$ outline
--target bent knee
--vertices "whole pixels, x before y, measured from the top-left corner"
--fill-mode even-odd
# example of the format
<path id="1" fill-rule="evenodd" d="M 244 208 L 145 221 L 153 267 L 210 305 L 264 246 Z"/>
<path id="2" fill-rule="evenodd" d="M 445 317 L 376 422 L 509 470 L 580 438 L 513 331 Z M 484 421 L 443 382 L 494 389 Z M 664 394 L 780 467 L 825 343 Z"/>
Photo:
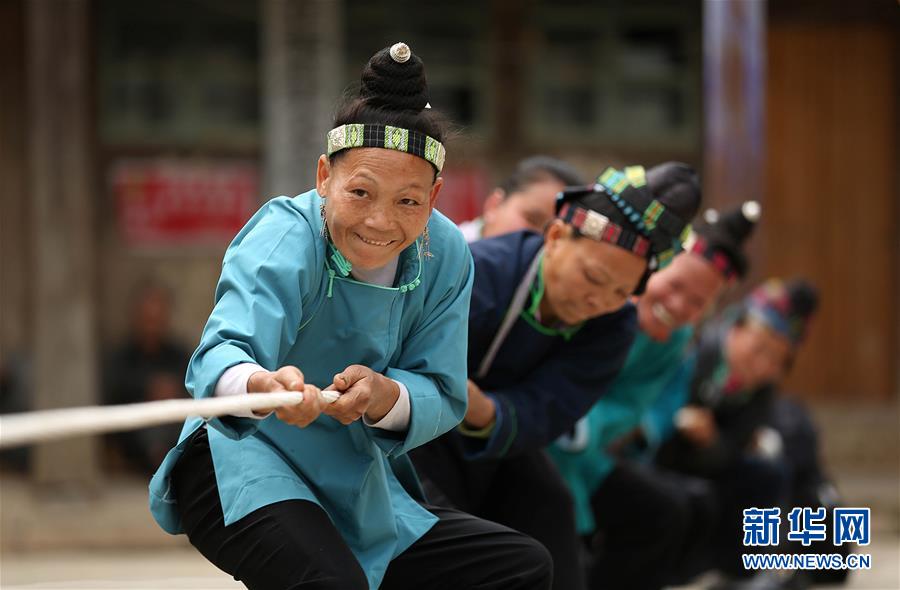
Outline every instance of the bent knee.
<path id="1" fill-rule="evenodd" d="M 522 545 L 518 553 L 520 557 L 522 575 L 524 584 L 522 588 L 549 588 L 553 578 L 553 558 L 545 546 L 531 537 L 523 536 L 521 541 Z"/>

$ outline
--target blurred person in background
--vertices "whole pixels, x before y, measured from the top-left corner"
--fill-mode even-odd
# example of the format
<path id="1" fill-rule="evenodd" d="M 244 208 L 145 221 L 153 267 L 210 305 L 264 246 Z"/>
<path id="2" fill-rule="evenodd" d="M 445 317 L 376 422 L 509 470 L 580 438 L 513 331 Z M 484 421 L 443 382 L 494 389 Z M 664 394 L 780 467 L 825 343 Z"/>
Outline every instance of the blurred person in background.
<path id="1" fill-rule="evenodd" d="M 16 350 L 0 350 L 0 414 L 26 412 L 32 410 L 31 361 L 26 355 Z M 0 469 L 21 473 L 27 472 L 29 465 L 30 447 L 19 447 L 0 450 Z"/>
<path id="2" fill-rule="evenodd" d="M 133 290 L 129 318 L 129 331 L 124 341 L 109 354 L 104 371 L 104 403 L 109 404 L 126 404 L 189 397 L 183 383 L 190 355 L 187 349 L 183 348 L 171 332 L 171 314 L 174 301 L 171 290 L 161 283 L 151 280 L 143 280 Z M 121 455 L 128 468 L 143 475 L 151 475 L 173 444 L 178 440 L 180 425 L 161 425 L 154 427 L 113 434 L 108 439 L 112 451 Z"/>
<path id="3" fill-rule="evenodd" d="M 817 307 L 817 291 L 806 282 L 797 280 L 786 283 L 773 278 L 758 287 L 740 303 L 729 308 L 702 328 L 693 356 L 686 361 L 694 365 L 686 405 L 669 414 L 672 435 L 662 444 L 656 458 L 657 464 L 666 469 L 703 478 L 713 483 L 717 491 L 719 510 L 719 524 L 712 548 L 713 565 L 730 578 L 748 577 L 754 573 L 744 569 L 740 557 L 743 551 L 742 512 L 744 508 L 781 506 L 787 499 L 789 466 L 780 452 L 781 442 L 772 438 L 769 428 L 777 385 L 787 374 L 805 338 L 809 323 Z M 656 417 L 658 425 L 664 419 Z"/>
<path id="4" fill-rule="evenodd" d="M 469 244 L 476 265 L 468 335 L 469 404 L 462 426 L 415 451 L 415 465 L 437 497 L 457 507 L 531 535 L 547 547 L 554 559 L 554 588 L 569 590 L 583 587 L 583 580 L 571 496 L 543 448 L 574 425 L 604 393 L 622 366 L 635 333 L 635 310 L 629 299 L 633 292 L 642 290 L 659 257 L 665 256 L 699 206 L 699 192 L 680 189 L 682 177 L 671 170 L 660 175 L 637 166 L 613 172 L 608 186 L 596 184 L 566 188 L 557 204 L 557 216 L 542 235 L 531 231 L 512 232 Z"/>
<path id="5" fill-rule="evenodd" d="M 809 409 L 798 396 L 784 392 L 781 388 L 782 377 L 772 384 L 776 390 L 767 424 L 757 429 L 756 438 L 762 442 L 763 450 L 770 456 L 782 462 L 787 469 L 787 480 L 781 514 L 786 515 L 795 508 L 825 509 L 825 522 L 833 522 L 833 509 L 844 504 L 837 489 L 820 458 L 820 432 Z M 849 571 L 840 569 L 830 570 L 795 570 L 788 575 L 776 576 L 761 576 L 773 587 L 797 590 L 818 584 L 838 584 L 846 581 Z M 849 554 L 852 545 L 846 544 L 835 546 L 832 540 L 814 541 L 805 547 L 800 541 L 789 541 L 783 534 L 778 551 L 782 553 L 799 554 Z M 814 287 L 801 281 L 788 282 L 788 289 L 804 289 L 811 303 L 819 300 Z"/>
<path id="6" fill-rule="evenodd" d="M 711 489 L 701 480 L 666 475 L 629 459 L 631 447 L 646 448 L 651 433 L 640 428 L 644 414 L 667 388 L 684 386 L 683 358 L 693 336 L 694 327 L 712 307 L 722 292 L 747 273 L 744 245 L 759 218 L 759 206 L 750 202 L 720 218 L 707 212 L 709 222 L 698 225 L 685 240 L 684 251 L 649 279 L 646 292 L 637 299 L 638 333 L 624 366 L 607 393 L 573 429 L 550 446 L 550 453 L 575 498 L 578 533 L 584 537 L 593 557 L 589 574 L 590 588 L 662 588 L 676 567 L 698 551 L 704 550 L 714 522 L 709 512 Z M 694 171 L 683 164 L 670 164 L 670 175 L 684 177 L 684 190 L 701 191 Z"/>
<path id="7" fill-rule="evenodd" d="M 555 206 L 557 195 L 567 186 L 585 185 L 585 181 L 576 169 L 564 161 L 544 155 L 536 155 L 520 161 L 511 175 L 499 186 L 494 189 L 484 202 L 482 216 L 459 225 L 467 242 L 525 229 L 542 232 L 555 216 Z"/>

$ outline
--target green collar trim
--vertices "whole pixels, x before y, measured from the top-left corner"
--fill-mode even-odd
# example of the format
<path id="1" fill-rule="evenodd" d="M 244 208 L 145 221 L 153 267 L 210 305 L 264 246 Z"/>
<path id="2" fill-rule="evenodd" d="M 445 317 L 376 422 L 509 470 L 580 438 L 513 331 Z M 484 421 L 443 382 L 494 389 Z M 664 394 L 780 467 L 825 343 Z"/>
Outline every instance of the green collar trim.
<path id="1" fill-rule="evenodd" d="M 375 288 L 403 293 L 412 291 L 421 284 L 421 278 L 423 270 L 423 247 L 421 236 L 414 243 L 415 249 L 415 262 L 417 266 L 416 274 L 412 280 L 393 287 L 386 287 L 357 281 L 350 276 L 352 265 L 337 248 L 329 238 L 325 249 L 331 253 L 326 257 L 325 264 L 329 278 L 327 293 L 327 297 L 331 299 L 333 292 L 333 283 L 335 278 Z M 412 261 L 411 245 L 401 253 L 398 263 L 398 272 L 401 278 L 410 274 L 407 270 Z"/>
<path id="2" fill-rule="evenodd" d="M 542 250 L 537 274 L 531 288 L 531 304 L 519 314 L 531 327 L 540 333 L 547 336 L 562 336 L 567 342 L 579 331 L 583 324 L 558 328 L 549 327 L 544 325 L 538 320 L 537 316 L 540 304 L 543 298 L 545 288 L 544 284 L 543 273 L 544 255 Z"/>

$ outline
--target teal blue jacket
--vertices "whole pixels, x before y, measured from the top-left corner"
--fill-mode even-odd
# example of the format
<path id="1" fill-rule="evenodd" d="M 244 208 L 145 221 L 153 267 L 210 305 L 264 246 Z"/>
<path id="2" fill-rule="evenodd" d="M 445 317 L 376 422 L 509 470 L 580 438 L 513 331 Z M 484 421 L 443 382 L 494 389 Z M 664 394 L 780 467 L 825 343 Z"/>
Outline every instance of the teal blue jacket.
<path id="1" fill-rule="evenodd" d="M 347 427 L 324 414 L 305 429 L 287 425 L 272 415 L 262 420 L 233 417 L 207 420 L 188 418 L 177 446 L 169 452 L 150 484 L 150 508 L 161 528 L 173 534 L 182 532 L 179 514 L 170 486 L 170 474 L 192 433 L 207 423 L 210 445 L 226 526 L 265 505 L 297 498 L 314 502 L 325 510 L 365 570 L 370 586 L 377 589 L 389 563 L 431 528 L 438 519 L 420 505 L 421 492 L 407 452 L 455 427 L 465 414 L 467 319 L 473 272 L 472 258 L 461 234 L 447 218 L 435 211 L 428 222 L 432 258 L 423 255 L 421 239 L 400 254 L 397 289 L 357 282 L 341 275 L 323 236 L 319 194 L 312 191 L 293 198 L 277 197 L 261 208 L 238 234 L 226 252 L 212 312 L 188 368 L 186 386 L 195 398 L 212 397 L 218 379 L 228 367 L 249 361 L 270 370 L 291 364 L 303 370 L 307 382 L 324 388 L 346 366 L 359 363 L 404 384 L 410 392 L 411 416 L 407 432 L 397 433 L 370 427 L 358 420 Z"/>
<path id="2" fill-rule="evenodd" d="M 615 466 L 617 459 L 607 451 L 610 444 L 640 426 L 646 412 L 668 388 L 686 389 L 689 382 L 683 382 L 685 374 L 681 369 L 684 351 L 693 335 L 692 327 L 684 327 L 674 332 L 668 341 L 662 343 L 651 340 L 643 331 L 639 331 L 623 368 L 608 391 L 578 423 L 572 433 L 559 439 L 550 446 L 549 452 L 573 495 L 578 532 L 586 535 L 594 531 L 596 525 L 591 505 L 591 498 Z"/>

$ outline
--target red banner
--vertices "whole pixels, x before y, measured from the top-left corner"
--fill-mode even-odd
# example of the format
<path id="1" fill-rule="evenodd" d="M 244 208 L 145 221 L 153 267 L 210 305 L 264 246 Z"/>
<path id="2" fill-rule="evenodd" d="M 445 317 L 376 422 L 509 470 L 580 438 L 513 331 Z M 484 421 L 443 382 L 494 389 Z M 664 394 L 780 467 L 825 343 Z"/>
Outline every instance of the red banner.
<path id="1" fill-rule="evenodd" d="M 491 188 L 488 175 L 483 168 L 472 166 L 464 167 L 449 167 L 442 173 L 444 184 L 439 195 L 437 206 L 439 210 L 456 223 L 470 220 L 481 215 L 483 202 Z"/>
<path id="2" fill-rule="evenodd" d="M 198 161 L 163 159 L 125 159 L 117 162 L 110 171 L 110 180 L 116 204 L 118 227 L 126 243 L 131 246 L 146 247 L 206 245 L 216 245 L 229 242 L 256 209 L 258 203 L 259 177 L 258 166 L 253 161 L 239 160 Z"/>

